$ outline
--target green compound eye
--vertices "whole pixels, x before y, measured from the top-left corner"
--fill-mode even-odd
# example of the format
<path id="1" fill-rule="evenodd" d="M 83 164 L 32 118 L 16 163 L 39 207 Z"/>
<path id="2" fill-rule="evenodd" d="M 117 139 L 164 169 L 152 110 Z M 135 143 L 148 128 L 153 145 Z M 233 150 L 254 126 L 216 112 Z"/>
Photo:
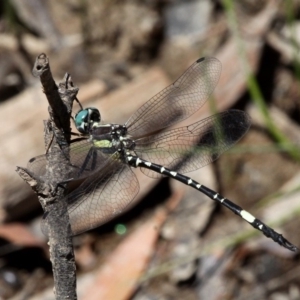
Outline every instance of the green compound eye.
<path id="1" fill-rule="evenodd" d="M 88 134 L 94 123 L 96 123 L 100 122 L 101 118 L 99 111 L 97 108 L 90 107 L 83 110 L 81 110 L 76 114 L 74 119 L 76 128 L 79 132 L 84 134 Z"/>

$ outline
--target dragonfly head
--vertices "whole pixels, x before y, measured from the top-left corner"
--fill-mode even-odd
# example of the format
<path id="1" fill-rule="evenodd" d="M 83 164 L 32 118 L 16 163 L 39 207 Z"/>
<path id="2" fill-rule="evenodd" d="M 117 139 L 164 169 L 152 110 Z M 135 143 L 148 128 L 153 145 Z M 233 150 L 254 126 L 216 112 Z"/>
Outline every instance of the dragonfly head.
<path id="1" fill-rule="evenodd" d="M 79 111 L 75 116 L 74 121 L 75 121 L 75 125 L 78 131 L 83 134 L 88 134 L 95 123 L 99 123 L 101 119 L 100 113 L 98 109 L 93 107 L 90 107 Z"/>

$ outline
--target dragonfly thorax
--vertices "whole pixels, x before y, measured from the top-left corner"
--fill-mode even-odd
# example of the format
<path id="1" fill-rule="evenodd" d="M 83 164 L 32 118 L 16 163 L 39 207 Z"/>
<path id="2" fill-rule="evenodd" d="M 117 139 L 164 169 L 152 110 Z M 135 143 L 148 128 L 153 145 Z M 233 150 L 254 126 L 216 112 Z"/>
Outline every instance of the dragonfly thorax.
<path id="1" fill-rule="evenodd" d="M 89 107 L 78 112 L 75 117 L 75 123 L 77 130 L 81 133 L 85 135 L 90 135 L 89 139 L 95 147 L 99 148 L 102 152 L 110 154 L 117 152 L 124 153 L 134 150 L 135 146 L 134 140 L 130 138 L 127 134 L 127 128 L 125 125 L 115 124 L 100 124 L 101 119 L 99 110 L 93 107 Z"/>
<path id="2" fill-rule="evenodd" d="M 125 153 L 134 150 L 135 146 L 135 141 L 127 135 L 127 129 L 125 125 L 113 124 L 98 124 L 92 128 L 91 133 L 91 140 L 95 147 L 100 148 L 102 152 L 111 154 L 116 152 Z"/>

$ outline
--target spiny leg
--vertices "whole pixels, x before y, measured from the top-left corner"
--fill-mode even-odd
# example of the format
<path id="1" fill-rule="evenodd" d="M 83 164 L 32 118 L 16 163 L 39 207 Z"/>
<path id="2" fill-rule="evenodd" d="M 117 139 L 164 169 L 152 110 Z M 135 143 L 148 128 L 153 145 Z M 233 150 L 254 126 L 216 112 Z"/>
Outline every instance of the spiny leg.
<path id="1" fill-rule="evenodd" d="M 282 246 L 292 251 L 298 251 L 298 248 L 287 240 L 280 234 L 246 211 L 239 206 L 212 190 L 190 178 L 181 174 L 159 165 L 143 160 L 136 156 L 127 155 L 128 163 L 133 167 L 141 167 L 149 169 L 175 179 L 181 182 L 198 190 L 207 196 L 211 199 L 221 204 L 233 212 L 238 215 L 246 221 L 252 226 L 256 229 L 260 230 L 266 237 L 270 238 L 277 243 Z"/>
<path id="2" fill-rule="evenodd" d="M 96 167 L 96 159 L 97 161 L 96 153 L 93 148 L 90 148 L 83 163 L 79 169 L 79 171 L 76 177 L 76 178 L 80 178 L 83 173 L 87 170 L 94 171 Z M 91 164 L 91 169 L 88 169 L 88 164 Z"/>

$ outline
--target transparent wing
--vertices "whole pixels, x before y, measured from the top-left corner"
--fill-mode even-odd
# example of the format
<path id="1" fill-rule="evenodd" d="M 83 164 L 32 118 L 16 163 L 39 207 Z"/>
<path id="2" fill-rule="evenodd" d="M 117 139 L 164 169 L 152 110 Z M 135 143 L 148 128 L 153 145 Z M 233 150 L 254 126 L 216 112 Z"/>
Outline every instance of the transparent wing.
<path id="1" fill-rule="evenodd" d="M 210 163 L 215 160 L 225 151 L 231 147 L 246 133 L 250 126 L 250 118 L 245 112 L 237 110 L 229 110 L 222 113 L 217 114 L 185 127 L 178 128 L 166 131 L 156 135 L 146 137 L 136 140 L 136 145 L 135 152 L 142 158 L 151 162 L 159 164 L 178 172 L 185 173 L 198 169 Z M 150 170 L 141 168 L 142 172 L 146 175 L 153 178 L 159 178 L 161 175 Z"/>
<path id="2" fill-rule="evenodd" d="M 82 179 L 98 171 L 106 162 L 109 156 L 103 153 L 100 148 L 95 147 L 87 140 L 82 140 L 75 143 L 70 144 L 68 149 L 54 151 L 54 154 L 51 151 L 51 155 L 61 155 L 62 153 L 68 157 L 69 157 L 69 163 L 66 167 L 69 169 L 68 178 L 65 178 L 65 180 L 72 179 Z M 38 156 L 30 159 L 27 165 L 27 169 L 40 178 L 46 176 L 46 169 L 49 153 L 47 154 Z"/>
<path id="3" fill-rule="evenodd" d="M 221 63 L 215 58 L 201 58 L 191 65 L 189 69 L 178 79 L 174 83 L 163 90 L 148 101 L 135 112 L 127 122 L 126 124 L 129 134 L 133 136 L 136 139 L 144 135 L 157 132 L 162 129 L 172 125 L 188 117 L 199 109 L 207 100 L 213 91 L 219 79 L 221 71 Z"/>
<path id="4" fill-rule="evenodd" d="M 112 159 L 107 161 L 100 171 L 90 176 L 75 190 L 67 196 L 69 217 L 72 231 L 74 235 L 78 234 L 97 227 L 111 219 L 123 211 L 135 197 L 139 190 L 139 186 L 137 178 L 130 168 L 130 167 L 116 160 Z"/>

